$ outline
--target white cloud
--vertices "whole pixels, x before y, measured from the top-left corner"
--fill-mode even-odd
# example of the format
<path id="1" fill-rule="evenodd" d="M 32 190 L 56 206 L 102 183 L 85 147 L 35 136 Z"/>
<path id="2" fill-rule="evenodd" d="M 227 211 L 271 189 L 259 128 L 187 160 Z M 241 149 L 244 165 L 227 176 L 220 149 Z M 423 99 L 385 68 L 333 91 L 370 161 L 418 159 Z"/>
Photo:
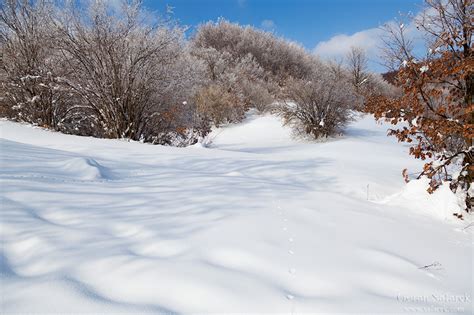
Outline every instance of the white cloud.
<path id="1" fill-rule="evenodd" d="M 261 22 L 261 28 L 265 29 L 270 31 L 275 29 L 276 27 L 275 21 L 267 19 Z"/>
<path id="2" fill-rule="evenodd" d="M 377 48 L 380 44 L 380 40 L 381 30 L 377 28 L 372 28 L 358 32 L 351 35 L 341 34 L 335 36 L 326 41 L 319 42 L 314 50 L 315 54 L 323 58 L 342 58 L 346 56 L 351 47 L 359 47 L 365 49 L 369 54 L 377 50 Z"/>
<path id="3" fill-rule="evenodd" d="M 381 71 L 386 70 L 380 65 L 382 64 L 380 47 L 383 47 L 383 43 L 382 39 L 383 31 L 381 28 L 371 28 L 348 35 L 349 34 L 338 34 L 326 41 L 319 42 L 314 49 L 314 53 L 324 59 L 333 59 L 340 60 L 346 56 L 352 47 L 360 47 L 366 51 L 369 61 L 369 67 L 376 71 Z M 423 41 L 421 38 L 421 34 L 417 29 L 413 21 L 408 21 L 403 26 L 406 34 L 410 39 L 414 41 L 415 51 L 419 50 L 423 48 Z M 399 25 L 402 21 L 392 20 L 385 23 L 386 24 Z M 424 12 L 419 12 L 416 18 L 420 16 Z"/>

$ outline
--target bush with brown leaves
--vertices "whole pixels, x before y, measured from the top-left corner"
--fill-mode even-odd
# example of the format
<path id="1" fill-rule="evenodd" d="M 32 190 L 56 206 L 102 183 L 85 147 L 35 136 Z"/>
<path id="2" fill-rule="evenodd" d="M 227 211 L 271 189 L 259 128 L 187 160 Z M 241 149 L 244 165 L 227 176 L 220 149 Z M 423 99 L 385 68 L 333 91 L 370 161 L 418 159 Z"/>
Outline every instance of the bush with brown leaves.
<path id="1" fill-rule="evenodd" d="M 387 61 L 398 66 L 396 81 L 402 90 L 402 95 L 398 97 L 375 96 L 370 99 L 367 109 L 379 119 L 384 119 L 395 125 L 404 121 L 404 126 L 390 130 L 390 134 L 396 136 L 399 141 L 413 144 L 409 153 L 416 158 L 428 160 L 419 176 L 427 176 L 432 180 L 428 191 L 433 192 L 445 181 L 449 182 L 452 190 L 463 189 L 466 193 L 466 208 L 468 212 L 473 209 L 474 151 L 473 147 L 474 131 L 474 58 L 472 38 L 473 32 L 472 18 L 474 14 L 472 0 L 427 0 L 424 13 L 414 21 L 419 29 L 429 37 L 429 51 L 425 58 L 416 58 L 412 52 L 412 45 L 403 26 L 389 25 L 385 27 L 387 37 L 385 37 Z"/>

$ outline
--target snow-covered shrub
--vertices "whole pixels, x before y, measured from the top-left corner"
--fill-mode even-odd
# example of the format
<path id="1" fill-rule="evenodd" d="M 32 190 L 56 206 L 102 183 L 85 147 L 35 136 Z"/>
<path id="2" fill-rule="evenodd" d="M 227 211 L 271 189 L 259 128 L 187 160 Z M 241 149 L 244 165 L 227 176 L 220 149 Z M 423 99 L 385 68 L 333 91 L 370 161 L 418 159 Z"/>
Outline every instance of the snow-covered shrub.
<path id="1" fill-rule="evenodd" d="M 350 83 L 344 80 L 340 80 L 333 72 L 328 69 L 324 69 L 310 80 L 301 80 L 295 79 L 289 80 L 286 89 L 287 100 L 284 105 L 279 107 L 279 112 L 287 123 L 292 126 L 301 136 L 309 136 L 315 139 L 323 138 L 339 134 L 346 125 L 352 119 L 353 111 L 361 102 L 361 98 L 355 91 Z"/>
<path id="2" fill-rule="evenodd" d="M 388 97 L 396 97 L 401 95 L 401 89 L 392 84 L 385 80 L 381 74 L 375 73 L 368 73 L 367 81 L 364 87 L 365 91 L 364 95 L 368 96 L 368 97 L 376 95 L 382 95 Z"/>
<path id="3" fill-rule="evenodd" d="M 99 0 L 90 3 L 88 7 L 68 7 L 64 16 L 56 22 L 56 29 L 59 51 L 65 56 L 71 72 L 66 82 L 97 120 L 99 129 L 98 133 L 107 137 L 151 141 L 155 143 L 172 142 L 166 139 L 162 141 L 158 138 L 163 135 L 184 134 L 186 130 L 195 128 L 188 112 L 178 112 L 186 102 L 185 111 L 194 106 L 191 99 L 199 84 L 201 74 L 199 61 L 189 55 L 183 35 L 183 29 L 165 22 L 154 25 L 143 23 L 141 1 L 124 1 L 120 9 L 111 10 L 109 1 Z"/>
<path id="4" fill-rule="evenodd" d="M 200 139 L 206 136 L 211 131 L 210 126 L 209 119 L 198 111 L 193 99 L 190 102 L 184 101 L 175 105 L 164 107 L 158 112 L 153 113 L 149 118 L 149 122 L 145 127 L 140 137 L 140 141 L 156 144 L 178 146 L 183 146 L 195 144 Z"/>
<path id="5" fill-rule="evenodd" d="M 249 26 L 245 27 L 222 20 L 201 25 L 192 39 L 186 42 L 184 29 L 169 21 L 154 20 L 142 9 L 140 0 L 123 0 L 120 7 L 107 0 L 98 0 L 81 3 L 77 1 L 23 0 L 7 0 L 2 3 L 0 15 L 2 63 L 0 69 L 0 115 L 45 126 L 68 133 L 113 138 L 125 138 L 163 144 L 181 145 L 194 142 L 208 132 L 210 123 L 217 125 L 240 122 L 249 108 L 266 111 L 275 103 L 290 100 L 297 104 L 296 108 L 306 107 L 307 89 L 318 89 L 317 82 L 334 83 L 339 88 L 350 83 L 349 72 L 339 67 L 327 66 L 299 45 Z M 335 133 L 328 111 L 332 112 L 334 105 L 330 109 L 320 108 L 317 115 L 325 116 L 308 133 L 316 137 Z M 369 76 L 361 84 L 383 91 L 384 86 L 378 78 Z M 345 98 L 351 104 L 352 89 L 341 89 L 338 93 L 346 93 Z M 283 110 L 288 121 L 296 121 L 289 107 Z M 310 124 L 299 119 L 306 126 Z"/>
<path id="6" fill-rule="evenodd" d="M 265 81 L 265 71 L 259 66 L 254 57 L 250 53 L 240 58 L 236 59 L 229 53 L 225 51 L 218 51 L 214 48 L 198 48 L 194 47 L 193 54 L 197 58 L 203 63 L 206 70 L 204 77 L 206 87 L 199 93 L 198 98 L 200 111 L 212 119 L 214 124 L 217 125 L 227 122 L 239 122 L 244 117 L 244 113 L 248 108 L 255 107 L 263 110 L 267 105 L 272 103 L 274 99 L 268 90 L 269 83 Z M 223 96 L 221 101 L 218 95 Z"/>
<path id="7" fill-rule="evenodd" d="M 55 39 L 51 31 L 53 23 L 52 19 L 55 9 L 51 1 L 42 0 L 32 1 L 7 0 L 1 4 L 0 15 L 1 52 L 2 56 L 0 75 L 0 87 L 2 94 L 0 101 L 1 114 L 12 119 L 32 123 L 62 131 L 66 131 L 66 122 L 73 120 L 77 107 L 74 99 L 75 95 L 63 81 L 63 77 L 67 74 L 68 70 L 64 65 L 62 56 L 54 49 Z"/>
<path id="8" fill-rule="evenodd" d="M 245 27 L 219 19 L 217 23 L 210 22 L 200 26 L 192 40 L 193 54 L 206 64 L 207 79 L 211 85 L 219 85 L 221 90 L 234 95 L 236 106 L 240 108 L 256 108 L 261 111 L 265 111 L 272 103 L 281 96 L 281 88 L 288 78 L 305 78 L 313 72 L 314 65 L 320 62 L 298 45 L 276 37 L 270 33 L 261 31 L 249 26 Z M 211 107 L 210 103 L 205 107 Z"/>
<path id="9" fill-rule="evenodd" d="M 297 78 L 304 78 L 312 72 L 313 68 L 312 64 L 315 58 L 299 45 L 277 37 L 272 33 L 262 31 L 250 26 L 245 27 L 221 19 L 215 23 L 209 22 L 200 26 L 192 41 L 195 47 L 200 48 L 213 48 L 221 52 L 227 52 L 235 59 L 242 59 L 248 54 L 252 55 L 258 65 L 267 72 L 281 81 L 283 81 L 289 76 Z"/>
<path id="10" fill-rule="evenodd" d="M 225 89 L 221 85 L 213 84 L 202 89 L 196 96 L 196 103 L 198 108 L 198 112 L 205 117 L 209 118 L 215 126 L 219 126 L 225 123 L 233 123 L 241 121 L 244 117 L 246 109 L 236 96 Z"/>
<path id="11" fill-rule="evenodd" d="M 267 84 L 263 83 L 259 84 L 253 81 L 249 80 L 243 80 L 240 82 L 240 86 L 243 93 L 242 94 L 246 96 L 244 100 L 247 107 L 252 107 L 256 109 L 260 112 L 264 112 L 269 110 L 271 104 L 275 101 L 278 89 L 275 89 L 272 83 Z"/>

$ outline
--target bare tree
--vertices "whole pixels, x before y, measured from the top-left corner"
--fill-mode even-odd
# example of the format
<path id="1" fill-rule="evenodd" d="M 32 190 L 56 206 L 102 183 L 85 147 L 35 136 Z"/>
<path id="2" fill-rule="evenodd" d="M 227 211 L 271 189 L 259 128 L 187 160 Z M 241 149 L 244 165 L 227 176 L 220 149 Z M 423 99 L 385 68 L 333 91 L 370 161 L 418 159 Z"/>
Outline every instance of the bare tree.
<path id="1" fill-rule="evenodd" d="M 122 0 L 120 7 L 110 5 L 110 0 L 97 0 L 80 3 L 76 0 L 61 2 L 50 0 L 7 0 L 2 6 L 1 27 L 2 61 L 0 71 L 0 90 L 5 97 L 0 97 L 1 114 L 47 126 L 70 133 L 94 135 L 98 137 L 125 138 L 163 144 L 189 144 L 209 131 L 208 121 L 212 120 L 215 125 L 242 120 L 247 110 L 252 107 L 264 111 L 277 100 L 298 100 L 298 108 L 311 108 L 314 112 L 310 121 L 300 121 L 304 126 L 317 122 L 308 133 L 316 137 L 333 134 L 346 120 L 335 117 L 339 115 L 346 117 L 348 104 L 355 104 L 348 79 L 348 73 L 340 67 L 328 67 L 300 46 L 251 27 L 244 27 L 223 20 L 202 25 L 189 45 L 184 38 L 184 30 L 170 21 L 158 20 L 151 23 L 142 8 L 141 0 Z M 300 114 L 291 115 L 287 112 L 288 121 L 295 122 Z M 365 73 L 363 60 L 359 58 L 358 69 Z M 340 91 L 348 92 L 345 103 L 341 96 Z M 328 87 L 338 90 L 335 94 Z"/>
<path id="2" fill-rule="evenodd" d="M 253 107 L 263 111 L 271 107 L 270 105 L 283 96 L 281 92 L 287 81 L 293 78 L 302 80 L 312 76 L 315 70 L 321 63 L 317 58 L 313 56 L 300 46 L 277 37 L 273 34 L 259 30 L 249 26 L 245 27 L 221 19 L 216 23 L 210 22 L 200 26 L 192 41 L 193 53 L 206 64 L 208 74 L 207 78 L 214 87 L 201 95 L 200 102 L 204 102 L 205 95 L 210 97 L 209 104 L 200 108 L 210 109 L 212 104 L 223 110 L 224 108 L 229 115 L 228 121 L 232 121 L 243 110 Z M 234 94 L 234 111 L 228 106 L 218 106 L 213 95 L 218 92 Z"/>
<path id="3" fill-rule="evenodd" d="M 368 68 L 368 61 L 366 53 L 362 48 L 356 47 L 351 47 L 346 59 L 348 70 L 350 74 L 350 79 L 352 84 L 357 92 L 360 92 L 364 83 L 366 83 L 369 77 Z"/>
<path id="4" fill-rule="evenodd" d="M 238 122 L 244 118 L 245 111 L 252 107 L 256 108 L 263 111 L 273 102 L 274 98 L 271 93 L 273 84 L 267 73 L 258 63 L 254 56 L 250 53 L 240 56 L 235 56 L 231 53 L 225 50 L 220 51 L 212 47 L 197 47 L 194 44 L 193 54 L 202 61 L 206 69 L 206 76 L 207 86 L 199 95 L 199 108 L 202 113 L 207 116 L 217 125 L 227 122 Z M 215 97 L 220 94 L 222 97 Z"/>
<path id="5" fill-rule="evenodd" d="M 53 48 L 55 40 L 52 36 L 52 17 L 54 13 L 54 7 L 51 1 L 43 0 L 32 1 L 24 0 L 5 0 L 0 7 L 0 31 L 2 59 L 1 64 L 1 88 L 3 92 L 3 96 L 0 101 L 3 114 L 15 119 L 45 126 L 58 130 L 64 130 L 63 122 L 71 116 L 73 99 L 71 92 L 60 80 L 67 72 L 62 63 L 62 58 Z"/>
<path id="6" fill-rule="evenodd" d="M 149 133 L 158 128 L 152 124 L 165 124 L 167 118 L 172 119 L 178 116 L 169 114 L 178 108 L 182 102 L 186 102 L 187 92 L 182 86 L 190 80 L 186 77 L 190 71 L 176 66 L 185 61 L 185 48 L 182 30 L 164 22 L 152 25 L 148 25 L 142 22 L 141 0 L 123 1 L 121 10 L 110 11 L 107 1 L 99 0 L 91 3 L 86 12 L 78 6 L 70 5 L 62 20 L 56 21 L 56 30 L 58 39 L 58 48 L 73 71 L 67 80 L 67 84 L 80 96 L 84 107 L 92 113 L 102 128 L 104 136 L 114 138 L 147 139 L 153 136 Z M 176 87 L 181 87 L 180 93 L 182 98 L 178 100 L 171 91 L 177 92 Z M 175 122 L 167 122 L 170 126 Z M 187 61 L 184 65 L 191 66 Z"/>
<path id="7" fill-rule="evenodd" d="M 294 127 L 296 131 L 303 135 L 308 135 L 315 139 L 324 138 L 341 133 L 346 124 L 352 120 L 353 110 L 361 102 L 361 98 L 347 81 L 341 81 L 335 72 L 327 68 L 323 68 L 310 80 L 290 80 L 286 88 L 287 94 L 285 105 L 280 107 L 280 113 L 287 123 Z"/>
<path id="8" fill-rule="evenodd" d="M 406 25 L 411 22 L 407 21 L 404 22 L 400 21 L 397 23 L 387 23 L 381 27 L 382 33 L 381 39 L 383 43 L 381 49 L 381 56 L 387 69 L 390 71 L 398 71 L 401 65 L 405 66 L 410 62 L 414 61 L 415 57 L 413 53 L 414 46 L 413 39 L 409 36 Z"/>

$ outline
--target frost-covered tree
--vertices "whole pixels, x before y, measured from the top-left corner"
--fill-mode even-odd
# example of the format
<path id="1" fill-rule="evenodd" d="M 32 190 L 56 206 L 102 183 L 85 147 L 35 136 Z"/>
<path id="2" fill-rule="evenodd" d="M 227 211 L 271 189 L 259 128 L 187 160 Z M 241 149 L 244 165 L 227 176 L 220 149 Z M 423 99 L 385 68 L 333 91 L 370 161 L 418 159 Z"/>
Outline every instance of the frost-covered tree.
<path id="1" fill-rule="evenodd" d="M 362 48 L 358 47 L 352 47 L 346 57 L 347 67 L 350 74 L 350 79 L 352 84 L 358 93 L 363 87 L 363 86 L 367 81 L 369 76 L 368 67 L 368 61 L 366 53 Z"/>
<path id="2" fill-rule="evenodd" d="M 59 50 L 72 70 L 66 81 L 68 85 L 80 98 L 99 125 L 102 135 L 107 137 L 151 141 L 161 144 L 160 135 L 172 127 L 174 133 L 183 133 L 192 126 L 192 115 L 187 115 L 188 108 L 193 106 L 191 99 L 195 83 L 195 75 L 200 74 L 191 70 L 196 61 L 187 54 L 182 29 L 167 22 L 145 23 L 140 0 L 123 1 L 120 9 L 111 9 L 108 0 L 91 1 L 87 8 L 73 4 L 66 7 L 65 14 L 55 23 Z M 184 111 L 183 104 L 187 105 L 186 113 L 176 111 Z"/>
<path id="3" fill-rule="evenodd" d="M 301 108 L 306 107 L 307 91 L 330 93 L 321 83 L 343 90 L 349 81 L 348 71 L 324 66 L 321 61 L 296 44 L 249 26 L 245 27 L 222 20 L 200 26 L 190 42 L 185 40 L 184 29 L 167 20 L 156 19 L 143 10 L 141 0 L 122 0 L 120 7 L 107 0 L 80 1 L 26 0 L 6 0 L 1 7 L 1 44 L 2 56 L 0 72 L 0 115 L 35 123 L 70 133 L 112 138 L 126 138 L 160 144 L 183 145 L 192 143 L 209 132 L 209 121 L 217 125 L 242 121 L 248 108 L 256 108 L 262 111 L 273 109 L 275 102 L 296 101 Z M 331 118 L 330 110 L 339 115 L 341 106 L 334 104 L 326 108 L 316 106 L 320 116 L 327 117 L 317 123 L 321 136 L 332 134 L 345 123 L 340 120 Z M 352 90 L 347 90 L 347 102 L 351 102 Z M 297 115 L 287 117 L 296 126 Z M 310 133 L 317 137 L 319 133 L 314 127 Z M 307 121 L 300 120 L 300 124 L 307 125 Z M 317 104 L 328 103 L 320 99 Z"/>
<path id="4" fill-rule="evenodd" d="M 245 113 L 245 109 L 243 106 L 239 106 L 239 101 L 235 95 L 227 90 L 221 85 L 217 84 L 211 84 L 200 90 L 196 97 L 196 104 L 197 104 L 199 113 L 210 119 L 214 125 L 218 127 L 225 123 L 233 123 L 241 121 L 244 117 Z"/>
<path id="5" fill-rule="evenodd" d="M 367 80 L 363 87 L 361 95 L 366 99 L 374 96 L 378 96 L 382 95 L 386 97 L 396 97 L 401 94 L 401 90 L 396 86 L 392 84 L 385 80 L 381 74 L 375 73 L 368 73 Z"/>
<path id="6" fill-rule="evenodd" d="M 213 48 L 221 52 L 226 52 L 232 55 L 233 59 L 241 59 L 250 54 L 255 60 L 260 67 L 277 79 L 278 83 L 283 83 L 287 77 L 302 78 L 311 74 L 315 58 L 300 46 L 287 40 L 281 38 L 277 38 L 274 34 L 256 29 L 250 26 L 243 27 L 237 24 L 222 19 L 215 23 L 210 22 L 200 26 L 192 41 L 195 48 Z"/>
<path id="7" fill-rule="evenodd" d="M 26 0 L 5 0 L 0 5 L 0 34 L 2 59 L 0 65 L 0 87 L 2 94 L 0 101 L 1 111 L 3 115 L 17 120 L 29 122 L 59 130 L 66 130 L 65 122 L 73 117 L 75 108 L 74 94 L 62 81 L 63 77 L 68 75 L 69 71 L 64 65 L 62 57 L 54 48 L 56 40 L 51 32 L 53 24 L 52 20 L 55 9 L 51 1 L 45 0 L 30 1 Z"/>
<path id="8" fill-rule="evenodd" d="M 195 143 L 198 139 L 203 137 L 210 131 L 210 127 L 208 118 L 201 114 L 197 108 L 196 95 L 202 88 L 205 82 L 205 71 L 203 63 L 195 57 L 191 55 L 187 46 L 179 51 L 178 57 L 174 62 L 163 69 L 162 71 L 166 71 L 159 82 L 154 86 L 156 93 L 154 100 L 156 102 L 142 135 L 145 141 L 157 144 L 163 144 L 181 146 Z"/>
<path id="9" fill-rule="evenodd" d="M 245 27 L 219 19 L 217 23 L 208 22 L 200 27 L 192 40 L 194 54 L 205 63 L 211 86 L 200 94 L 199 105 L 214 117 L 215 122 L 232 121 L 239 117 L 249 107 L 265 108 L 265 104 L 278 102 L 287 104 L 276 108 L 288 122 L 300 132 L 316 138 L 325 137 L 338 133 L 351 118 L 351 110 L 361 103 L 351 83 L 350 72 L 341 66 L 326 65 L 299 45 L 277 37 L 273 34 L 261 31 L 249 26 Z M 361 66 L 361 72 L 366 70 Z"/>
<path id="10" fill-rule="evenodd" d="M 284 105 L 280 107 L 280 112 L 285 121 L 294 128 L 300 135 L 307 136 L 318 139 L 336 135 L 342 132 L 343 128 L 350 122 L 353 116 L 353 109 L 359 105 L 362 101 L 360 96 L 355 90 L 348 80 L 343 80 L 334 69 L 327 66 L 321 66 L 320 70 L 310 79 L 303 80 L 297 79 L 289 80 L 286 89 L 287 100 Z"/>
<path id="11" fill-rule="evenodd" d="M 199 48 L 193 47 L 193 56 L 200 60 L 204 66 L 204 80 L 205 84 L 198 93 L 196 97 L 196 101 L 199 113 L 211 120 L 214 125 L 218 126 L 224 123 L 233 123 L 241 121 L 244 116 L 245 112 L 248 108 L 244 101 L 244 96 L 240 91 L 242 80 L 248 79 L 241 76 L 242 73 L 237 69 L 239 62 L 233 59 L 231 55 L 225 51 L 221 52 L 213 48 Z"/>
<path id="12" fill-rule="evenodd" d="M 351 47 L 349 52 L 346 57 L 346 64 L 347 78 L 355 89 L 355 91 L 366 99 L 374 95 L 395 96 L 399 93 L 398 89 L 396 87 L 389 83 L 380 75 L 369 71 L 367 54 L 365 50 L 359 47 Z M 362 106 L 359 110 L 363 110 Z"/>
<path id="13" fill-rule="evenodd" d="M 239 122 L 244 116 L 245 111 L 252 107 L 265 110 L 266 106 L 272 103 L 274 99 L 269 91 L 271 87 L 271 83 L 266 73 L 250 53 L 237 57 L 225 50 L 220 51 L 212 47 L 198 47 L 194 46 L 193 53 L 204 65 L 206 70 L 205 75 L 205 81 L 207 81 L 207 86 L 199 95 L 199 107 L 202 113 L 207 116 L 217 125 L 227 122 Z M 221 94 L 223 102 L 219 104 L 215 102 L 215 95 Z M 232 103 L 228 103 L 224 104 L 224 100 L 229 101 L 232 99 Z M 211 98 L 206 101 L 206 97 Z"/>
<path id="14" fill-rule="evenodd" d="M 302 79 L 311 75 L 316 65 L 320 62 L 299 46 L 286 40 L 277 37 L 273 34 L 259 30 L 249 26 L 245 27 L 222 20 L 215 23 L 211 22 L 201 25 L 192 40 L 193 52 L 206 65 L 207 73 L 207 78 L 212 86 L 201 94 L 199 100 L 201 104 L 200 108 L 206 109 L 213 116 L 220 122 L 225 121 L 235 121 L 239 117 L 243 117 L 242 113 L 252 107 L 263 110 L 282 97 L 281 90 L 286 85 L 286 81 L 292 78 Z M 221 94 L 226 101 L 232 99 L 233 105 L 227 104 L 218 104 L 216 94 Z M 205 97 L 210 97 L 209 102 L 206 103 Z M 217 115 L 218 110 L 226 111 Z"/>

